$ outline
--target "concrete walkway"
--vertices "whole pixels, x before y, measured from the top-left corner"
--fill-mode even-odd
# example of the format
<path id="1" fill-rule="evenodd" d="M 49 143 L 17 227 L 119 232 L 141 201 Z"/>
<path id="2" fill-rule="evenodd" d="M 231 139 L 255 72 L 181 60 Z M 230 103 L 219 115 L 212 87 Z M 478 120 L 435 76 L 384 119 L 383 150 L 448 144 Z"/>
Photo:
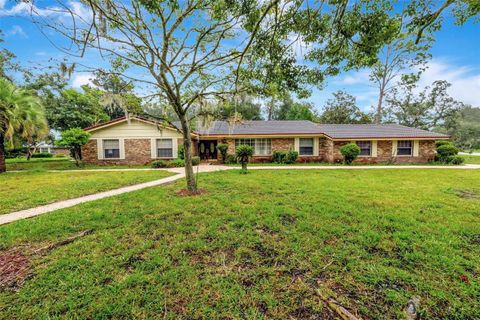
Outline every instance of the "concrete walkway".
<path id="1" fill-rule="evenodd" d="M 184 168 L 171 168 L 166 170 L 170 172 L 175 173 L 175 175 L 157 180 L 152 181 L 89 195 L 57 202 L 37 207 L 0 215 L 0 225 L 40 215 L 61 209 L 71 207 L 83 203 L 101 199 L 147 188 L 166 184 L 180 179 L 185 177 Z M 309 170 L 313 169 L 320 170 L 334 170 L 343 169 L 347 170 L 370 169 L 454 169 L 458 170 L 467 169 L 480 169 L 480 165 L 469 164 L 461 166 L 443 166 L 413 165 L 397 166 L 393 165 L 387 166 L 249 166 L 247 170 Z M 199 173 L 212 172 L 239 169 L 241 167 L 218 165 L 201 165 L 197 168 Z M 93 169 L 91 170 L 65 170 L 60 172 L 85 171 L 133 171 L 152 170 L 150 169 Z M 197 166 L 194 170 L 196 173 Z"/>

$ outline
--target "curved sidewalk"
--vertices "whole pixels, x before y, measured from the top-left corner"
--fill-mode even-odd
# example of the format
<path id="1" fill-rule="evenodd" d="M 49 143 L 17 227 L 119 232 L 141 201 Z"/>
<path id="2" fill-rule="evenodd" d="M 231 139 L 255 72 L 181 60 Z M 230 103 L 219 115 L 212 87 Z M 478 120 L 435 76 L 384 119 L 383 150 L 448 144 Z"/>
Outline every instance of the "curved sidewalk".
<path id="1" fill-rule="evenodd" d="M 167 170 L 176 174 L 176 175 L 152 181 L 89 195 L 61 201 L 37 207 L 0 215 L 0 225 L 40 215 L 57 210 L 74 206 L 83 203 L 101 199 L 125 193 L 165 184 L 178 180 L 185 177 L 184 168 L 172 168 Z M 248 170 L 307 170 L 311 169 L 322 170 L 337 170 L 342 169 L 346 170 L 369 169 L 454 169 L 458 170 L 473 169 L 480 169 L 480 165 L 469 164 L 461 166 L 430 166 L 426 165 L 422 166 L 418 165 L 393 166 L 253 166 L 249 166 Z M 200 173 L 239 169 L 240 167 L 217 165 L 202 165 L 197 168 Z M 144 170 L 146 169 L 92 169 L 98 171 L 127 171 Z M 66 170 L 62 172 L 75 171 L 86 171 L 84 170 Z M 197 171 L 195 166 L 194 172 Z"/>

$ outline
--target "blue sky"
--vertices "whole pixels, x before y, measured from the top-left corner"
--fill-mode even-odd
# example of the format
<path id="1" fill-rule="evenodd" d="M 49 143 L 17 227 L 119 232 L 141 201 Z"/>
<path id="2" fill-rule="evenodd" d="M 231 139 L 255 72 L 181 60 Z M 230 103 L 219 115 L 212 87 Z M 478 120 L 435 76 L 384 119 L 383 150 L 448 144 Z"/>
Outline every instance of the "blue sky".
<path id="1" fill-rule="evenodd" d="M 447 16 L 443 29 L 435 34 L 436 41 L 431 51 L 433 58 L 428 64 L 429 68 L 422 77 L 420 84 L 424 86 L 429 85 L 436 80 L 446 80 L 453 84 L 449 92 L 454 98 L 480 107 L 480 24 L 474 24 L 470 22 L 463 26 L 455 26 L 451 17 Z M 4 34 L 5 41 L 4 46 L 16 54 L 20 63 L 25 66 L 36 67 L 48 64 L 49 59 L 53 58 L 59 60 L 66 56 L 55 48 L 39 30 L 30 22 L 25 17 L 21 6 L 11 1 L 0 0 L 0 28 Z M 368 81 L 368 70 L 361 70 L 353 72 L 343 73 L 337 77 L 328 79 L 326 87 L 322 90 L 315 90 L 308 100 L 320 109 L 335 90 L 344 90 L 357 97 L 357 104 L 365 111 L 369 111 L 371 105 L 375 104 L 377 93 L 375 89 Z M 72 76 L 71 84 L 76 87 L 88 83 L 90 74 L 78 72 Z M 93 59 L 98 64 L 107 66 L 106 62 L 99 61 L 97 56 L 92 55 L 86 58 L 90 64 Z M 44 7 L 49 1 L 37 0 L 37 6 Z M 6 16 L 13 11 L 17 13 L 16 17 Z"/>

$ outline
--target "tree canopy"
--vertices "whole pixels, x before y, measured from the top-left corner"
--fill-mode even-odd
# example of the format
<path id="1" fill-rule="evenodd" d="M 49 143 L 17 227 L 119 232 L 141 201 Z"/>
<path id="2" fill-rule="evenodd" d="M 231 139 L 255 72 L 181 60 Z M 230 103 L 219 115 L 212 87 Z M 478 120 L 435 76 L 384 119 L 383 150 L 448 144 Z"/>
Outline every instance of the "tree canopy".
<path id="1" fill-rule="evenodd" d="M 333 98 L 328 100 L 319 118 L 320 123 L 339 124 L 354 124 L 371 123 L 371 118 L 367 114 L 363 113 L 357 105 L 355 97 L 343 91 L 338 91 L 333 94 Z"/>

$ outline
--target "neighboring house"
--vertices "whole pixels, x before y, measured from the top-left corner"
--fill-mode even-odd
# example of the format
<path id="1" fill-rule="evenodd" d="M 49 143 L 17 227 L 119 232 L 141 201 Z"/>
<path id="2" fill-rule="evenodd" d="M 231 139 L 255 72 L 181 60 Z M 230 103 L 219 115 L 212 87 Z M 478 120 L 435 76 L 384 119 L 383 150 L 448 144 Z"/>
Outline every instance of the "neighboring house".
<path id="1" fill-rule="evenodd" d="M 228 154 L 234 154 L 236 146 L 243 144 L 251 145 L 255 150 L 253 162 L 266 162 L 271 160 L 273 151 L 296 150 L 299 154 L 298 162 L 318 161 L 331 162 L 342 162 L 341 146 L 351 142 L 358 143 L 362 154 L 357 158 L 356 163 L 374 163 L 379 162 L 416 163 L 432 161 L 435 155 L 435 140 L 448 139 L 448 136 L 423 130 L 392 124 L 379 125 L 369 124 L 350 125 L 318 124 L 308 121 L 245 121 L 240 124 L 230 125 L 225 121 L 215 121 L 208 127 L 199 127 L 192 132 L 194 155 L 198 155 L 203 160 L 217 160 L 220 156 L 217 147 L 218 143 L 228 143 Z M 178 157 L 178 146 L 183 144 L 182 133 L 174 126 L 166 126 L 155 120 L 134 116 L 128 120 L 124 117 L 84 129 L 92 134 L 91 141 L 81 149 L 84 162 L 104 164 L 145 164 L 156 159 L 173 159 Z"/>
<path id="2" fill-rule="evenodd" d="M 42 141 L 33 147 L 30 146 L 30 150 L 35 153 L 50 153 L 54 155 L 63 155 L 67 156 L 70 155 L 70 151 L 68 148 L 64 147 L 55 146 L 55 145 L 45 142 Z"/>

